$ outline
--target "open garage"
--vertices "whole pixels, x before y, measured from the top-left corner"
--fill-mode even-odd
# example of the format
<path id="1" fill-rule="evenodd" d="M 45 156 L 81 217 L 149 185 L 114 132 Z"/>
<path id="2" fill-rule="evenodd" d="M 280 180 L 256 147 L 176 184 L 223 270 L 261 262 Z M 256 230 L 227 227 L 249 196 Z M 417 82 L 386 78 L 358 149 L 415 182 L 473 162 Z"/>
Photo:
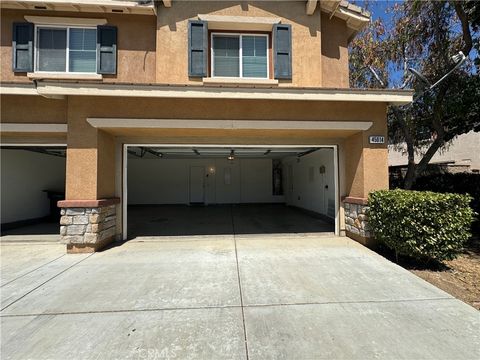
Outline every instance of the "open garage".
<path id="1" fill-rule="evenodd" d="M 56 205 L 58 200 L 64 199 L 65 185 L 66 146 L 35 145 L 29 146 L 25 145 L 13 146 L 8 145 L 1 148 L 1 241 L 60 241 L 59 222 L 60 212 Z"/>
<path id="2" fill-rule="evenodd" d="M 270 146 L 266 147 L 240 146 L 191 146 L 129 145 L 125 147 L 124 162 L 124 212 L 124 232 L 129 239 L 147 237 L 237 234 L 334 233 L 336 229 L 336 216 L 338 207 L 336 146 Z"/>

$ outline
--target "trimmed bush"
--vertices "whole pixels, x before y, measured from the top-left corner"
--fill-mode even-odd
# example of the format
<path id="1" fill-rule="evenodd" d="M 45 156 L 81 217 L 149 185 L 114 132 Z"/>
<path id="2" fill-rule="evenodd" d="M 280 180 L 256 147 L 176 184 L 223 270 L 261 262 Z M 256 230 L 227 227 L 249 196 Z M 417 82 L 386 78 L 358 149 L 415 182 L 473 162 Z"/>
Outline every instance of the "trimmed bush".
<path id="1" fill-rule="evenodd" d="M 480 213 L 480 174 L 468 173 L 459 173 L 453 174 L 448 173 L 444 174 L 424 176 L 418 178 L 413 186 L 413 190 L 430 191 L 445 193 L 450 193 L 467 194 L 471 195 L 473 199 L 470 205 L 476 213 Z M 480 237 L 480 219 L 477 219 L 472 226 L 472 231 Z"/>
<path id="2" fill-rule="evenodd" d="M 470 228 L 475 213 L 469 206 L 471 199 L 470 195 L 399 190 L 382 190 L 370 193 L 368 202 L 369 206 L 369 223 L 376 239 L 400 255 L 410 256 L 419 259 L 434 259 L 440 261 L 454 259 L 459 253 L 470 236 Z"/>

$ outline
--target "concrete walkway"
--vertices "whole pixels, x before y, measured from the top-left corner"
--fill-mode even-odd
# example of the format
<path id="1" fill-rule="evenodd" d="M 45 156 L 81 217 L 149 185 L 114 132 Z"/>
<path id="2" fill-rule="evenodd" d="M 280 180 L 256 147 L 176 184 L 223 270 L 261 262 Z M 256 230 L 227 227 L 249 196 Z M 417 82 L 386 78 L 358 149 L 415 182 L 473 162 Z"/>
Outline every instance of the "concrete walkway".
<path id="1" fill-rule="evenodd" d="M 56 244 L 1 244 L 1 359 L 12 359 L 236 359 L 478 359 L 480 355 L 480 313 L 472 308 L 349 239 L 328 237 L 311 234 L 286 235 L 230 235 L 198 237 L 194 240 L 184 237 L 167 241 L 131 241 L 94 255 L 65 255 L 63 246 Z"/>

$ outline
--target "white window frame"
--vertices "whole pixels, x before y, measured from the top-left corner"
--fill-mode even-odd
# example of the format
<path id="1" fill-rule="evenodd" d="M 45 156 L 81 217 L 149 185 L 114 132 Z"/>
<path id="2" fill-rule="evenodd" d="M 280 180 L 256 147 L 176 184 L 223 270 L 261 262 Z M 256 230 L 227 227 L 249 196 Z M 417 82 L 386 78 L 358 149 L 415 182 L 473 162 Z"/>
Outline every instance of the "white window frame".
<path id="1" fill-rule="evenodd" d="M 231 32 L 233 33 L 212 32 L 210 36 L 210 50 L 211 74 L 211 78 L 220 78 L 243 79 L 249 79 L 253 80 L 257 79 L 270 79 L 270 56 L 269 51 L 270 47 L 269 34 L 243 33 Z M 214 67 L 214 56 L 213 39 L 215 35 L 220 36 L 224 36 L 239 37 L 239 77 L 233 76 L 215 76 Z M 267 70 L 267 77 L 244 77 L 243 74 L 243 36 L 248 36 L 265 37 L 266 39 Z"/>
<path id="2" fill-rule="evenodd" d="M 77 29 L 91 29 L 97 31 L 97 26 L 78 26 L 56 25 L 39 25 L 35 24 L 34 31 L 34 73 L 57 74 L 74 74 L 78 75 L 93 74 L 97 74 L 97 71 L 89 72 L 73 72 L 69 71 L 69 56 L 70 50 L 69 43 L 70 33 L 70 29 L 74 28 Z M 66 30 L 66 66 L 65 71 L 42 71 L 38 70 L 38 55 L 39 47 L 38 34 L 38 30 L 44 28 L 57 29 L 62 30 Z M 96 63 L 97 59 L 96 57 Z"/>

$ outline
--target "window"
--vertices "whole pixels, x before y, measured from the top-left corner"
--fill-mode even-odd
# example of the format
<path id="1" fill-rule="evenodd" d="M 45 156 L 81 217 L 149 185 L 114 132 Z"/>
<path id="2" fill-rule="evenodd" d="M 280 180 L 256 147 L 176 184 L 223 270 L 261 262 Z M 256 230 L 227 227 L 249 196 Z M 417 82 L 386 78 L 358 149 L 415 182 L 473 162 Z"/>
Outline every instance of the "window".
<path id="1" fill-rule="evenodd" d="M 36 52 L 35 71 L 44 72 L 92 73 L 96 73 L 96 43 L 97 33 L 96 28 L 62 27 L 49 27 L 43 26 L 36 28 Z"/>
<path id="2" fill-rule="evenodd" d="M 219 77 L 261 78 L 268 78 L 269 74 L 268 67 L 268 35 L 232 34 L 212 34 L 212 77 Z"/>

